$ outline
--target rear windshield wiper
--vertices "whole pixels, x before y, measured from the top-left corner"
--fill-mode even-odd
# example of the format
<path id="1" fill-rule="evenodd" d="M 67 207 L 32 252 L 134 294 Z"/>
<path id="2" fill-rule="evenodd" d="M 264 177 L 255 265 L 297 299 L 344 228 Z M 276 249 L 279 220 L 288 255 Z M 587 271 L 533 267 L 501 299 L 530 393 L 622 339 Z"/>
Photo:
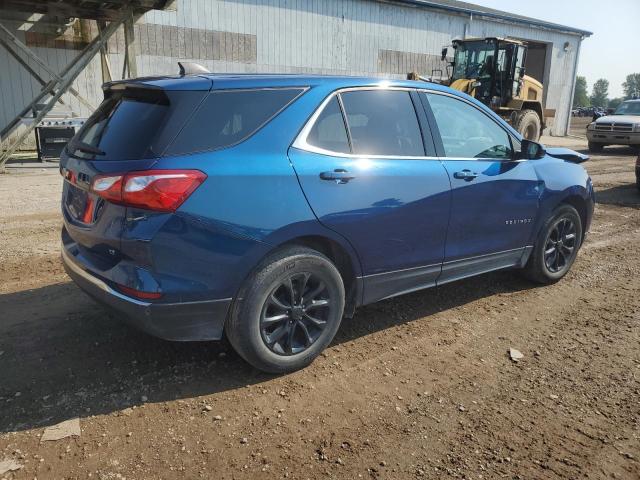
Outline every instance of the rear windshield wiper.
<path id="1" fill-rule="evenodd" d="M 73 152 L 78 150 L 82 152 L 91 154 L 100 155 L 105 155 L 105 152 L 96 147 L 81 141 L 73 141 L 68 144 L 70 151 Z"/>

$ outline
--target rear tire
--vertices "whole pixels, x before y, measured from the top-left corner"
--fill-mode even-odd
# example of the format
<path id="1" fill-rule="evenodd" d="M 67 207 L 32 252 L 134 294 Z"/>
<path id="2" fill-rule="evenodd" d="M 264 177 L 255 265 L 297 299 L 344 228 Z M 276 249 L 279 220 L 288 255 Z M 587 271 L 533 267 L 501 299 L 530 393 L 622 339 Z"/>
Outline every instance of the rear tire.
<path id="1" fill-rule="evenodd" d="M 536 110 L 526 109 L 520 112 L 516 119 L 514 127 L 525 139 L 537 142 L 539 140 L 541 132 L 541 120 Z"/>
<path id="2" fill-rule="evenodd" d="M 531 255 L 523 271 L 526 278 L 539 284 L 551 284 L 560 280 L 570 269 L 574 262 L 581 244 L 583 235 L 581 218 L 574 207 L 565 204 L 558 207 L 542 227 L 535 242 Z"/>
<path id="3" fill-rule="evenodd" d="M 605 145 L 591 142 L 588 142 L 588 148 L 589 152 L 594 153 L 599 153 L 603 151 L 604 146 Z"/>
<path id="4" fill-rule="evenodd" d="M 229 341 L 239 355 L 256 368 L 269 373 L 283 373 L 295 371 L 308 365 L 328 346 L 340 326 L 345 304 L 344 285 L 339 271 L 327 257 L 316 251 L 305 247 L 293 246 L 277 251 L 264 260 L 241 289 L 235 301 L 225 329 Z"/>

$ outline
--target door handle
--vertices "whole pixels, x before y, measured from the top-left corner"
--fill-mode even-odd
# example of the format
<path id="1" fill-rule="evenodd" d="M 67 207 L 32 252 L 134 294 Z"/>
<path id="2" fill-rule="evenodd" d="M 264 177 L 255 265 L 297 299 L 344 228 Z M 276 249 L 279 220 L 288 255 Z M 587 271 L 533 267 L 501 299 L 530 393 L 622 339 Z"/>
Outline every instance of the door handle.
<path id="1" fill-rule="evenodd" d="M 467 169 L 457 172 L 455 172 L 453 176 L 457 179 L 462 179 L 468 181 L 470 181 L 474 179 L 478 176 L 478 174 Z"/>
<path id="2" fill-rule="evenodd" d="M 355 177 L 346 170 L 342 169 L 336 169 L 333 171 L 329 171 L 320 173 L 320 178 L 323 180 L 327 180 L 334 181 L 338 184 L 343 184 L 347 183 L 355 178 Z"/>

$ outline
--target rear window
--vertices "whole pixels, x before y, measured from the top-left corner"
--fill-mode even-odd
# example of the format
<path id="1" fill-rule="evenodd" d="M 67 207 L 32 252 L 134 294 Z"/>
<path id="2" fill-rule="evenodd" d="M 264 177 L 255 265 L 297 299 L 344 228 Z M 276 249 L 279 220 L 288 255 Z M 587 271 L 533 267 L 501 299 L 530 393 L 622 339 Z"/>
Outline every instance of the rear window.
<path id="1" fill-rule="evenodd" d="M 307 137 L 307 143 L 314 146 L 330 151 L 340 153 L 351 153 L 346 128 L 343 117 L 337 97 L 333 97 L 318 117 L 313 127 Z"/>
<path id="2" fill-rule="evenodd" d="M 305 90 L 301 88 L 284 88 L 280 89 L 229 90 L 212 91 L 190 119 L 167 151 L 167 155 L 174 155 L 219 149 L 237 144 L 253 134 L 300 95 Z"/>
<path id="3" fill-rule="evenodd" d="M 160 157 L 206 94 L 206 91 L 168 91 L 148 89 L 129 89 L 122 92 L 117 92 L 106 98 L 67 147 L 69 154 L 82 158 L 96 160 L 132 160 Z"/>
<path id="4" fill-rule="evenodd" d="M 170 91 L 137 88 L 111 94 L 88 120 L 75 138 L 68 144 L 67 149 L 71 155 L 90 160 L 134 160 L 192 153 L 223 148 L 239 143 L 254 133 L 302 93 L 305 89 L 299 88 L 207 91 Z"/>

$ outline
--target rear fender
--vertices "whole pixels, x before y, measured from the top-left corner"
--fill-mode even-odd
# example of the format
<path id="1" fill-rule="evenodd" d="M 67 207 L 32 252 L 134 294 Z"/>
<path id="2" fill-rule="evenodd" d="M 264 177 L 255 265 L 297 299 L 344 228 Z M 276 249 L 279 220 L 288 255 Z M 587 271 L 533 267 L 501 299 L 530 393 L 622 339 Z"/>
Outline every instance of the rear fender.
<path id="1" fill-rule="evenodd" d="M 351 261 L 354 274 L 358 277 L 362 277 L 362 267 L 357 253 L 351 244 L 342 236 L 325 226 L 315 218 L 312 220 L 295 224 L 289 225 L 279 230 L 274 232 L 264 240 L 275 247 L 292 242 L 297 238 L 304 237 L 316 237 L 325 238 L 338 244 L 349 256 Z"/>
<path id="2" fill-rule="evenodd" d="M 313 220 L 289 225 L 274 232 L 264 240 L 272 247 L 264 256 L 265 258 L 283 245 L 293 243 L 306 245 L 308 239 L 316 239 L 320 241 L 324 240 L 329 242 L 338 246 L 348 259 L 350 272 L 353 276 L 350 280 L 353 288 L 353 292 L 346 292 L 353 294 L 352 303 L 354 307 L 362 304 L 362 278 L 363 274 L 360 259 L 356 251 L 350 243 L 343 237 L 339 234 L 328 228 L 314 218 Z M 340 265 L 336 265 L 341 271 L 344 274 Z M 260 263 L 261 259 L 256 264 Z"/>

